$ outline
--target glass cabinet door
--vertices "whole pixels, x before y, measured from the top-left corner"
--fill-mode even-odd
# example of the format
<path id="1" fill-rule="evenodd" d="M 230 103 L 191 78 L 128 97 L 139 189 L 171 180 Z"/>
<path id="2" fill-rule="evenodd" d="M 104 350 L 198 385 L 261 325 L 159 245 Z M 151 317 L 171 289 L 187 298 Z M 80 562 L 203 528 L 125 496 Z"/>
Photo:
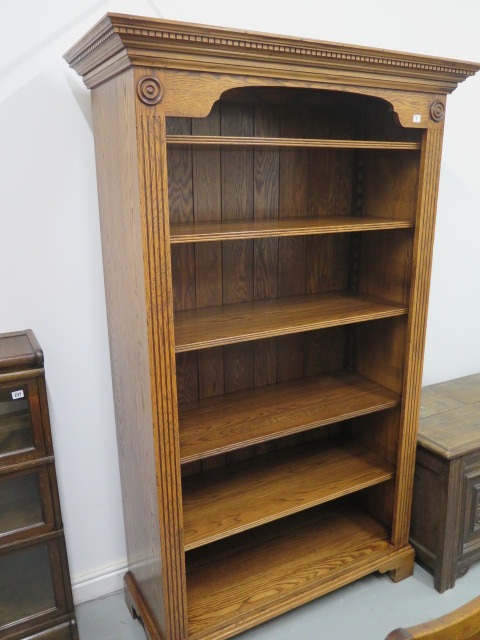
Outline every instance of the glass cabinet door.
<path id="1" fill-rule="evenodd" d="M 38 468 L 6 475 L 0 475 L 0 544 L 7 543 L 10 539 L 14 540 L 51 530 L 54 525 L 54 519 L 48 471 L 46 465 Z"/>
<path id="2" fill-rule="evenodd" d="M 23 456 L 28 458 L 35 457 L 37 449 L 39 454 L 43 454 L 43 440 L 41 420 L 38 398 L 37 386 L 35 381 L 27 383 L 23 382 L 16 384 L 12 383 L 0 386 L 0 458 L 7 456 Z"/>
<path id="3" fill-rule="evenodd" d="M 65 597 L 63 591 L 58 588 L 62 582 L 58 541 L 53 540 L 0 554 L 0 638 L 7 629 L 12 631 L 33 620 L 47 618 L 60 613 L 65 609 Z"/>

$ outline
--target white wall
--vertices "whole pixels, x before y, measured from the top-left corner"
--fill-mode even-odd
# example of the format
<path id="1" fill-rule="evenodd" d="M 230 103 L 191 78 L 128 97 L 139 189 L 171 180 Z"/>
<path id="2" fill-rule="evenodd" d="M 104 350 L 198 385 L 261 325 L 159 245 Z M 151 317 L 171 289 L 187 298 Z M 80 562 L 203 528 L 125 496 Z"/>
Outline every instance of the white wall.
<path id="1" fill-rule="evenodd" d="M 480 17 L 479 0 L 459 0 L 453 5 L 445 0 L 404 0 L 401 4 L 375 0 L 338 0 L 332 3 L 297 0 L 296 4 L 245 0 L 241 3 L 158 0 L 63 1 L 3 0 L 0 4 L 0 40 L 2 47 L 0 74 L 1 225 L 0 244 L 0 332 L 33 328 L 44 350 L 62 507 L 76 602 L 119 588 L 125 561 L 125 549 L 112 400 L 95 177 L 90 98 L 79 78 L 63 61 L 61 55 L 107 10 L 272 32 L 480 61 L 480 42 L 477 31 Z M 480 191 L 478 150 L 480 146 L 480 77 L 468 80 L 449 98 L 428 329 L 424 380 L 426 384 L 480 371 L 480 250 Z"/>

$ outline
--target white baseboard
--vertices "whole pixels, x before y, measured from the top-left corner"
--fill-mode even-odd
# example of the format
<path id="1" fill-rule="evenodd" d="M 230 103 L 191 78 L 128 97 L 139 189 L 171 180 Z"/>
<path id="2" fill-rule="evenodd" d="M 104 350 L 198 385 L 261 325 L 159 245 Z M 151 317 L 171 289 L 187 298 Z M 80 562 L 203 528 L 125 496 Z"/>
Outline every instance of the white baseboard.
<path id="1" fill-rule="evenodd" d="M 72 579 L 72 591 L 74 604 L 77 605 L 101 597 L 105 596 L 123 589 L 123 578 L 127 570 L 127 562 L 125 561 L 98 570 L 93 572 L 76 577 Z"/>

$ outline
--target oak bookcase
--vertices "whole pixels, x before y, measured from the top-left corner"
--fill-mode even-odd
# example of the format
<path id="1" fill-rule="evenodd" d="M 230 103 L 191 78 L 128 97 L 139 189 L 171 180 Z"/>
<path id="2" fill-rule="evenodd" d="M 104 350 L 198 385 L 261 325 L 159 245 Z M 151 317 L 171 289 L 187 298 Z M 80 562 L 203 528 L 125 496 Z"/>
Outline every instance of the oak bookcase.
<path id="1" fill-rule="evenodd" d="M 395 581 L 411 575 L 414 555 L 408 539 L 426 313 L 446 95 L 480 67 L 471 63 L 110 13 L 64 56 L 92 90 L 95 139 L 110 342 L 129 563 L 125 593 L 133 615 L 141 616 L 150 639 L 224 639 L 372 572 L 388 572 Z"/>

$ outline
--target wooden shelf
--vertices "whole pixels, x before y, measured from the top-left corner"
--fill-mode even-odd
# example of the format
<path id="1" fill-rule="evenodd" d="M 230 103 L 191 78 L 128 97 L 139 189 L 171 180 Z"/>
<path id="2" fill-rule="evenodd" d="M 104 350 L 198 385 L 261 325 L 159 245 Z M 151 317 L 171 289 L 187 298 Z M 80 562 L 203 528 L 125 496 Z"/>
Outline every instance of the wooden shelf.
<path id="1" fill-rule="evenodd" d="M 170 239 L 172 244 L 261 238 L 327 234 L 410 228 L 414 226 L 413 221 L 385 218 L 332 216 L 330 217 L 308 218 L 284 218 L 195 223 L 196 224 L 172 224 L 170 228 Z"/>
<path id="2" fill-rule="evenodd" d="M 195 475 L 185 479 L 183 485 L 184 533 L 184 550 L 189 550 L 315 506 L 391 479 L 395 473 L 394 466 L 384 460 L 377 454 L 354 442 L 342 445 L 322 442 L 314 444 L 302 445 L 271 453 L 206 473 Z"/>
<path id="3" fill-rule="evenodd" d="M 182 352 L 312 330 L 407 314 L 407 306 L 376 297 L 347 291 L 245 302 L 217 307 L 211 307 L 176 312 L 175 317 L 175 352 Z"/>
<path id="4" fill-rule="evenodd" d="M 226 638 L 228 629 L 242 630 L 310 600 L 351 580 L 352 575 L 360 577 L 379 567 L 393 549 L 389 543 L 389 532 L 378 522 L 351 504 L 340 501 L 286 519 L 188 553 L 187 557 L 187 585 L 189 638 Z"/>
<path id="5" fill-rule="evenodd" d="M 341 372 L 337 374 L 311 377 L 295 381 L 246 390 L 179 405 L 179 428 L 181 463 L 188 462 L 302 431 L 390 408 L 398 405 L 399 395 L 355 374 Z"/>
<path id="6" fill-rule="evenodd" d="M 167 144 L 173 146 L 238 146 L 261 147 L 310 148 L 368 149 L 393 150 L 421 150 L 421 142 L 400 142 L 357 140 L 348 139 L 344 140 L 301 138 L 250 137 L 246 136 L 211 136 L 189 135 L 167 135 Z"/>

